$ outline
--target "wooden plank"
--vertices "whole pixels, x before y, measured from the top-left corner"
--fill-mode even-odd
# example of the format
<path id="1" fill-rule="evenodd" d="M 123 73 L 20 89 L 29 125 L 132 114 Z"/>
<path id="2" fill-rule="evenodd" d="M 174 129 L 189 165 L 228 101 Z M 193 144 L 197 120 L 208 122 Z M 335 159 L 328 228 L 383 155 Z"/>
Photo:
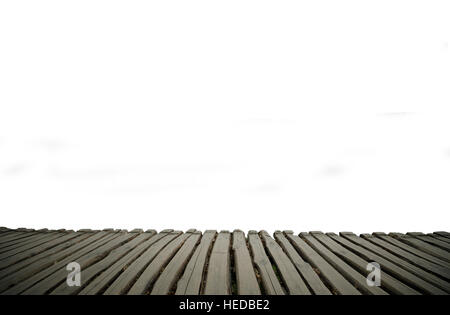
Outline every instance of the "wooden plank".
<path id="1" fill-rule="evenodd" d="M 286 238 L 281 231 L 275 231 L 274 236 L 276 240 L 280 245 L 286 253 L 296 268 L 305 280 L 307 284 L 311 289 L 314 294 L 319 295 L 330 295 L 332 294 L 326 286 L 321 280 L 317 273 L 315 272 L 310 264 L 304 261 L 291 244 Z"/>
<path id="2" fill-rule="evenodd" d="M 0 252 L 4 252 L 27 243 L 31 238 L 31 237 L 36 235 L 43 234 L 42 232 L 27 232 L 26 234 L 22 236 L 14 237 L 8 241 L 0 245 Z"/>
<path id="3" fill-rule="evenodd" d="M 388 295 L 381 287 L 371 287 L 367 285 L 367 275 L 370 273 L 366 269 L 368 262 L 359 260 L 355 257 L 346 252 L 341 251 L 341 249 L 325 235 L 320 232 L 313 232 L 309 233 L 301 233 L 300 236 L 302 238 L 318 253 L 331 265 L 337 270 L 360 291 L 366 294 L 375 295 Z M 343 258 L 347 261 L 343 260 L 333 253 L 338 253 Z M 349 261 L 351 265 L 347 264 Z M 356 268 L 355 270 L 352 266 Z"/>
<path id="4" fill-rule="evenodd" d="M 34 274 L 30 277 L 22 280 L 1 294 L 20 294 L 40 281 L 59 270 L 66 268 L 67 264 L 76 260 L 80 257 L 101 246 L 107 242 L 119 236 L 119 233 L 113 233 L 101 232 L 75 245 L 69 249 L 67 249 L 68 253 L 62 252 L 63 258 L 54 257 L 50 256 L 25 268 L 24 272 L 30 268 Z"/>
<path id="5" fill-rule="evenodd" d="M 20 266 L 20 263 L 13 265 L 6 269 L 2 270 L 2 275 L 6 276 L 0 280 L 0 292 L 1 292 L 18 283 L 28 278 L 53 265 L 57 262 L 68 256 L 85 244 L 89 244 L 99 238 L 101 235 L 97 236 L 92 233 L 90 234 L 80 235 L 79 237 L 72 239 L 68 242 L 56 247 L 54 251 L 46 251 L 38 255 L 33 257 L 33 262 L 24 266 Z M 22 262 L 29 262 L 27 260 Z"/>
<path id="6" fill-rule="evenodd" d="M 324 234 L 314 234 L 314 237 L 317 239 L 323 244 L 328 247 L 331 251 L 344 260 L 350 265 L 359 270 L 362 275 L 367 276 L 369 272 L 366 268 L 371 261 L 365 260 L 351 251 L 342 246 L 328 236 Z M 383 274 L 381 281 L 381 288 L 384 290 L 397 295 L 419 295 L 420 293 L 404 284 L 398 280 L 392 277 L 388 274 Z"/>
<path id="7" fill-rule="evenodd" d="M 234 262 L 235 271 L 236 277 L 237 293 L 240 295 L 260 295 L 261 293 L 254 269 L 252 261 L 243 231 L 235 230 L 232 236 L 232 247 Z"/>
<path id="8" fill-rule="evenodd" d="M 33 256 L 29 258 L 13 264 L 8 267 L 4 269 L 0 270 L 0 279 L 2 279 L 0 286 L 0 291 L 6 281 L 4 277 L 10 276 L 19 271 L 19 274 L 15 274 L 15 280 L 19 277 L 25 278 L 29 274 L 23 269 L 28 266 L 38 261 L 58 254 L 65 249 L 70 247 L 78 243 L 82 240 L 88 237 L 93 234 L 80 234 L 72 238 L 67 241 L 60 244 L 54 247 L 44 250 Z"/>
<path id="9" fill-rule="evenodd" d="M 444 261 L 436 257 L 417 249 L 417 248 L 413 247 L 402 242 L 384 233 L 380 232 L 373 232 L 372 235 L 400 248 L 422 258 L 446 268 L 450 268 L 450 263 Z"/>
<path id="10" fill-rule="evenodd" d="M 5 268 L 13 264 L 16 264 L 25 259 L 30 258 L 43 252 L 62 243 L 66 242 L 72 239 L 81 235 L 80 233 L 68 233 L 66 234 L 62 234 L 55 237 L 48 238 L 46 242 L 40 243 L 36 246 L 33 246 L 29 249 L 25 251 L 21 251 L 20 253 L 12 255 L 7 258 L 0 261 L 0 270 Z"/>
<path id="11" fill-rule="evenodd" d="M 418 249 L 436 257 L 447 262 L 450 262 L 450 253 L 437 247 L 427 243 L 423 241 L 409 235 L 405 235 L 400 233 L 390 233 L 389 235 L 395 238 L 400 241 L 401 241 Z"/>
<path id="12" fill-rule="evenodd" d="M 90 295 L 101 294 L 107 288 L 108 284 L 115 280 L 120 274 L 122 272 L 128 268 L 136 259 L 152 245 L 162 238 L 167 233 L 161 233 L 154 236 L 139 245 L 103 272 L 92 281 L 86 286 L 82 290 L 78 295 Z M 153 230 L 149 230 L 144 233 L 150 233 L 153 235 L 157 233 Z"/>
<path id="13" fill-rule="evenodd" d="M 86 269 L 91 265 L 105 257 L 109 252 L 127 242 L 136 236 L 136 234 L 130 233 L 121 233 L 121 235 L 117 237 L 97 248 L 85 255 L 79 257 L 76 261 L 80 266 L 82 271 Z M 68 273 L 66 269 L 64 268 L 58 270 L 46 278 L 25 291 L 24 294 L 31 294 L 35 295 L 46 294 L 63 282 L 65 282 Z"/>
<path id="14" fill-rule="evenodd" d="M 132 286 L 129 291 L 127 295 L 139 295 L 144 294 L 151 290 L 151 287 L 163 268 L 169 263 L 171 259 L 183 245 L 188 237 L 193 233 L 183 233 L 171 242 L 163 249 L 159 253 L 145 269 Z"/>
<path id="15" fill-rule="evenodd" d="M 11 231 L 13 232 L 8 232 L 0 234 L 0 249 L 1 249 L 13 243 L 10 243 L 16 241 L 35 235 L 39 233 L 37 232 L 21 232 Z"/>
<path id="16" fill-rule="evenodd" d="M 17 246 L 13 246 L 5 248 L 2 250 L 0 250 L 0 260 L 2 260 L 30 249 L 34 247 L 38 246 L 53 239 L 60 237 L 64 233 L 56 232 L 51 232 L 49 233 L 40 233 L 29 238 L 26 242 L 22 243 Z"/>
<path id="17" fill-rule="evenodd" d="M 370 234 L 362 234 L 361 237 L 370 242 L 386 250 L 392 254 L 396 255 L 416 265 L 425 270 L 427 270 L 444 278 L 450 281 L 450 269 L 431 262 L 402 249 L 382 239 Z"/>
<path id="18" fill-rule="evenodd" d="M 265 292 L 264 293 L 268 295 L 284 295 L 285 293 L 275 273 L 272 265 L 270 261 L 265 252 L 264 247 L 260 238 L 256 231 L 248 231 L 248 240 L 249 244 L 253 257 L 253 261 L 259 273 L 260 280 L 263 286 Z"/>
<path id="19" fill-rule="evenodd" d="M 446 244 L 450 244 L 450 238 L 443 237 L 433 233 L 428 233 L 427 235 L 439 240 L 448 243 Z"/>
<path id="20" fill-rule="evenodd" d="M 152 234 L 143 233 L 135 235 L 137 236 L 122 245 L 114 249 L 107 254 L 107 256 L 86 268 L 82 272 L 82 284 L 80 287 L 74 286 L 70 287 L 64 282 L 49 293 L 52 295 L 71 295 L 76 294 L 94 278 L 102 272 L 107 269 L 138 245 L 150 238 Z M 134 232 L 130 232 L 130 234 L 134 234 Z"/>
<path id="21" fill-rule="evenodd" d="M 450 238 L 450 233 L 448 232 L 441 231 L 437 231 L 432 234 L 436 234 L 439 235 L 443 237 Z"/>
<path id="22" fill-rule="evenodd" d="M 221 231 L 218 235 L 214 243 L 209 259 L 204 292 L 205 295 L 227 295 L 231 293 L 230 280 L 230 243 L 231 239 L 229 231 Z"/>
<path id="23" fill-rule="evenodd" d="M 349 295 L 362 295 L 359 291 L 332 266 L 320 255 L 302 239 L 298 236 L 294 235 L 289 231 L 285 231 L 285 235 L 297 251 L 301 254 L 303 258 L 307 261 L 315 268 L 319 271 L 322 278 L 326 280 L 328 284 L 332 287 L 334 292 L 338 294 Z"/>
<path id="24" fill-rule="evenodd" d="M 335 240 L 343 246 L 353 251 L 359 255 L 367 261 L 376 262 L 381 266 L 383 272 L 391 275 L 395 277 L 399 280 L 411 287 L 427 294 L 445 294 L 445 292 L 437 287 L 422 279 L 418 277 L 414 274 L 406 270 L 382 257 L 354 243 L 343 237 L 343 236 L 349 232 L 340 232 L 341 236 L 337 236 L 336 234 L 332 233 L 327 233 L 331 238 Z"/>
<path id="25" fill-rule="evenodd" d="M 165 295 L 169 294 L 174 287 L 179 277 L 180 276 L 193 253 L 201 237 L 201 231 L 196 231 L 190 236 L 188 238 L 180 249 L 164 269 L 155 283 L 151 292 L 151 295 Z"/>
<path id="26" fill-rule="evenodd" d="M 161 237 L 157 242 L 152 245 L 137 259 L 105 290 L 104 295 L 113 295 L 122 294 L 126 293 L 136 280 L 163 249 L 175 239 L 180 236 L 181 232 L 180 231 L 164 230 L 159 233 L 156 237 Z"/>
<path id="27" fill-rule="evenodd" d="M 363 238 L 359 237 L 355 234 L 346 232 L 342 236 L 346 239 L 368 250 L 373 252 L 379 256 L 389 261 L 407 271 L 428 282 L 440 289 L 446 291 L 450 290 L 450 283 L 447 282 L 438 277 L 433 274 L 426 271 L 416 266 L 401 258 L 394 255 L 381 247 L 374 244 L 370 242 Z M 443 291 L 436 291 L 436 294 L 441 294 Z"/>
<path id="28" fill-rule="evenodd" d="M 11 241 L 11 243 L 6 243 L 5 246 L 0 249 L 0 257 L 3 256 L 7 257 L 7 252 L 9 252 L 18 248 L 23 247 L 26 245 L 36 241 L 38 238 L 42 238 L 46 237 L 49 233 L 35 233 L 29 237 L 20 239 L 16 241 Z"/>
<path id="29" fill-rule="evenodd" d="M 407 234 L 425 242 L 429 243 L 435 246 L 442 248 L 443 250 L 450 251 L 450 244 L 434 238 L 423 233 L 417 232 L 408 232 Z"/>
<path id="30" fill-rule="evenodd" d="M 200 243 L 197 247 L 186 268 L 181 278 L 177 284 L 176 295 L 196 295 L 200 294 L 203 277 L 206 271 L 206 266 L 208 254 L 212 248 L 213 241 L 217 233 L 217 231 L 209 230 L 204 233 Z"/>
<path id="31" fill-rule="evenodd" d="M 260 236 L 266 248 L 269 255 L 274 262 L 286 287 L 289 294 L 292 295 L 311 295 L 311 293 L 301 277 L 287 255 L 283 251 L 281 247 L 270 236 L 266 231 L 260 231 Z"/>
<path id="32" fill-rule="evenodd" d="M 408 271 L 417 276 L 421 278 L 435 286 L 447 292 L 450 292 L 450 283 L 412 264 L 407 261 L 392 254 L 380 247 L 352 233 L 345 233 L 343 237 L 352 242 L 371 251 L 395 264 L 403 269 Z M 435 293 L 438 294 L 439 292 Z"/>

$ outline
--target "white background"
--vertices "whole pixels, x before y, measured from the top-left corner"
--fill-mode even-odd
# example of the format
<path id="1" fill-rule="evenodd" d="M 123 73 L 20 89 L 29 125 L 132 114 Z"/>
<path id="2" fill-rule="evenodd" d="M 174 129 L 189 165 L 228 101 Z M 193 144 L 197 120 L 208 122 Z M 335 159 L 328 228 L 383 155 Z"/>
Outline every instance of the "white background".
<path id="1" fill-rule="evenodd" d="M 12 228 L 98 228 L 253 229 L 277 229 L 368 232 L 379 231 L 450 230 L 450 1 L 319 1 L 169 1 L 0 1 L 0 225 Z"/>

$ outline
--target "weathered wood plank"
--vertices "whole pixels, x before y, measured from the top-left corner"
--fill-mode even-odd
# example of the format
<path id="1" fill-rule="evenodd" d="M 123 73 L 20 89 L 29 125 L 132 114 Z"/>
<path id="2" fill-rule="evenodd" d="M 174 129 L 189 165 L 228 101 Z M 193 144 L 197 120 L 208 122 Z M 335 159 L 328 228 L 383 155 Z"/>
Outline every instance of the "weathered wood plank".
<path id="1" fill-rule="evenodd" d="M 286 287 L 289 294 L 292 295 L 310 295 L 311 293 L 293 264 L 292 263 L 279 245 L 270 236 L 266 231 L 261 231 L 260 236 L 266 248 L 269 255 L 274 262 Z"/>
<path id="2" fill-rule="evenodd" d="M 94 295 L 102 293 L 107 287 L 109 283 L 115 280 L 119 274 L 125 270 L 144 252 L 152 245 L 158 241 L 164 235 L 162 234 L 154 235 L 157 233 L 153 230 L 149 230 L 144 233 L 148 233 L 154 236 L 142 243 L 137 246 L 131 251 L 95 278 L 81 290 L 78 294 L 81 295 Z"/>
<path id="3" fill-rule="evenodd" d="M 117 279 L 105 290 L 104 295 L 110 295 L 125 294 L 135 282 L 136 280 L 163 249 L 175 239 L 179 237 L 182 232 L 180 231 L 167 230 L 163 230 L 154 237 L 159 238 L 158 241 L 151 245 L 145 252 L 123 271 Z"/>
<path id="4" fill-rule="evenodd" d="M 56 238 L 60 237 L 64 233 L 56 232 L 50 232 L 48 233 L 40 233 L 35 235 L 28 239 L 23 243 L 18 244 L 18 246 L 13 245 L 13 246 L 5 248 L 2 250 L 0 250 L 0 261 L 14 255 L 25 251 Z"/>
<path id="5" fill-rule="evenodd" d="M 206 271 L 206 266 L 208 254 L 211 249 L 212 249 L 213 241 L 217 233 L 217 231 L 209 230 L 204 233 L 200 243 L 197 247 L 186 268 L 181 278 L 177 284 L 176 295 L 198 295 L 201 291 L 201 287 L 204 275 Z"/>
<path id="6" fill-rule="evenodd" d="M 327 235 L 323 234 L 313 234 L 315 238 L 316 238 L 320 241 L 338 256 L 343 259 L 355 268 L 360 271 L 360 273 L 367 277 L 368 273 L 367 266 L 371 261 L 366 260 L 357 255 L 353 252 L 344 247 L 331 238 Z M 381 288 L 391 293 L 398 295 L 419 295 L 420 293 L 404 284 L 400 281 L 393 277 L 388 274 L 384 273 L 381 280 Z"/>
<path id="7" fill-rule="evenodd" d="M 441 231 L 437 231 L 433 233 L 447 238 L 450 238 L 450 234 L 449 232 Z"/>
<path id="8" fill-rule="evenodd" d="M 398 247 L 415 255 L 422 258 L 446 268 L 450 268 L 450 263 L 444 261 L 434 256 L 424 252 L 416 248 L 406 244 L 384 233 L 380 232 L 375 232 L 371 234 L 376 236 L 376 237 L 381 239 L 389 243 Z"/>
<path id="9" fill-rule="evenodd" d="M 448 238 L 441 236 L 438 235 L 433 233 L 428 233 L 427 235 L 439 240 L 448 243 L 446 244 L 450 244 L 450 238 Z"/>
<path id="10" fill-rule="evenodd" d="M 395 238 L 400 241 L 417 248 L 418 249 L 436 257 L 447 262 L 450 262 L 450 253 L 435 246 L 418 239 L 409 235 L 405 235 L 400 233 L 390 233 L 389 235 Z"/>
<path id="11" fill-rule="evenodd" d="M 8 241 L 0 245 L 0 253 L 3 252 L 16 248 L 25 244 L 29 243 L 32 236 L 35 236 L 41 234 L 41 235 L 45 233 L 40 232 L 27 232 L 22 236 L 17 238 L 15 237 Z"/>
<path id="12" fill-rule="evenodd" d="M 229 231 L 221 231 L 215 240 L 209 261 L 204 293 L 206 295 L 227 295 L 231 293 L 230 280 L 230 241 L 231 239 Z"/>
<path id="13" fill-rule="evenodd" d="M 421 278 L 435 286 L 447 292 L 450 292 L 450 283 L 408 262 L 407 261 L 392 254 L 380 247 L 352 233 L 345 233 L 343 237 L 352 242 L 371 251 L 395 264 L 405 270 Z"/>
<path id="14" fill-rule="evenodd" d="M 82 272 L 82 284 L 80 287 L 74 286 L 70 287 L 63 283 L 49 293 L 52 295 L 66 295 L 77 294 L 84 287 L 95 277 L 108 268 L 138 245 L 150 238 L 153 234 L 141 233 L 143 234 L 138 234 L 132 239 L 120 246 L 114 249 L 107 254 L 107 256 L 86 268 Z M 134 234 L 131 231 L 130 234 Z"/>
<path id="15" fill-rule="evenodd" d="M 319 295 L 329 295 L 333 294 L 330 291 L 322 281 L 318 275 L 313 269 L 310 264 L 304 261 L 284 235 L 281 231 L 275 231 L 274 236 L 276 240 L 280 245 L 286 253 L 291 260 L 294 265 L 305 280 L 309 287 L 310 287 L 314 294 Z"/>
<path id="16" fill-rule="evenodd" d="M 341 251 L 341 249 L 325 235 L 320 232 L 311 232 L 310 234 L 306 233 L 301 233 L 300 236 L 302 238 L 317 252 L 359 290 L 366 294 L 375 295 L 388 295 L 381 287 L 372 287 L 367 285 L 367 276 L 370 272 L 364 269 L 367 267 L 368 262 L 355 260 L 350 253 Z M 340 258 L 333 253 L 338 253 L 345 261 Z M 352 265 L 347 264 L 347 262 L 351 263 Z M 356 268 L 355 270 L 352 266 Z"/>
<path id="17" fill-rule="evenodd" d="M 17 232 L 13 231 L 15 232 L 11 232 L 3 233 L 0 237 L 0 249 L 2 249 L 5 247 L 10 246 L 10 245 L 18 242 L 23 239 L 28 238 L 39 233 L 40 232 Z"/>
<path id="18" fill-rule="evenodd" d="M 303 258 L 307 261 L 315 268 L 319 270 L 320 274 L 327 282 L 333 289 L 333 291 L 339 294 L 348 295 L 362 295 L 359 291 L 332 266 L 320 255 L 312 248 L 302 239 L 298 235 L 293 235 L 290 231 L 286 231 L 285 234 L 288 239 L 297 251 L 301 254 Z"/>
<path id="19" fill-rule="evenodd" d="M 0 292 L 1 292 L 14 285 L 19 283 L 24 280 L 33 276 L 58 262 L 71 254 L 82 246 L 90 243 L 101 237 L 101 235 L 96 235 L 92 233 L 90 234 L 80 235 L 80 236 L 60 245 L 49 251 L 45 251 L 38 255 L 34 256 L 30 259 L 22 261 L 23 265 L 20 263 L 12 265 L 1 272 L 6 276 L 0 280 Z"/>
<path id="20" fill-rule="evenodd" d="M 248 240 L 253 257 L 253 261 L 259 273 L 260 279 L 264 289 L 264 293 L 268 295 L 283 295 L 285 294 L 284 290 L 279 281 L 271 263 L 265 252 L 264 247 L 260 238 L 256 231 L 248 231 Z"/>
<path id="21" fill-rule="evenodd" d="M 261 293 L 254 269 L 252 261 L 243 231 L 235 230 L 232 236 L 233 241 L 232 248 L 234 260 L 235 271 L 236 277 L 237 293 L 240 295 L 260 295 Z"/>
<path id="22" fill-rule="evenodd" d="M 201 231 L 196 231 L 190 236 L 188 238 L 180 249 L 164 269 L 155 283 L 151 292 L 151 295 L 166 295 L 170 293 L 172 288 L 175 286 L 177 280 L 182 272 L 193 252 L 201 237 Z"/>
<path id="23" fill-rule="evenodd" d="M 131 287 L 127 295 L 139 295 L 147 293 L 157 278 L 162 269 L 166 266 L 192 233 L 184 233 L 179 236 L 171 242 L 163 249 L 159 253 L 145 269 L 142 273 Z"/>
<path id="24" fill-rule="evenodd" d="M 343 237 L 349 232 L 340 232 L 341 236 L 337 236 L 336 234 L 332 233 L 327 233 L 331 238 L 335 240 L 343 246 L 352 250 L 363 258 L 369 261 L 377 262 L 381 267 L 383 272 L 387 273 L 395 277 L 399 280 L 411 287 L 425 293 L 430 294 L 445 294 L 445 291 L 440 289 L 428 282 L 418 277 L 414 274 L 393 263 L 382 257 L 354 243 Z"/>
<path id="25" fill-rule="evenodd" d="M 41 261 L 58 255 L 66 249 L 78 243 L 84 239 L 90 236 L 89 234 L 82 234 L 77 236 L 70 239 L 69 240 L 49 249 L 44 250 L 33 256 L 29 258 L 13 264 L 4 269 L 0 270 L 0 291 L 5 288 L 20 281 L 19 279 L 23 279 L 27 277 L 32 275 L 35 270 L 35 263 L 41 267 L 42 267 Z M 14 278 L 14 283 L 11 283 L 8 279 Z M 29 268 L 25 268 L 31 265 L 34 267 Z"/>
<path id="26" fill-rule="evenodd" d="M 444 278 L 450 281 L 450 269 L 431 262 L 402 249 L 382 239 L 370 234 L 362 234 L 361 237 L 370 242 L 386 250 L 392 254 L 396 255 L 416 265 L 425 270 L 427 270 Z"/>
<path id="27" fill-rule="evenodd" d="M 62 257 L 54 256 L 50 256 L 22 269 L 26 272 L 33 272 L 32 276 L 18 282 L 13 286 L 1 294 L 20 294 L 40 281 L 59 270 L 65 268 L 68 263 L 75 261 L 80 257 L 109 241 L 119 236 L 119 233 L 112 233 L 100 232 L 85 240 L 62 252 Z"/>
<path id="28" fill-rule="evenodd" d="M 85 270 L 91 265 L 95 263 L 103 258 L 111 251 L 127 242 L 131 239 L 135 237 L 136 235 L 132 233 L 119 233 L 122 234 L 117 237 L 97 248 L 85 255 L 79 257 L 76 261 L 80 266 L 81 270 Z M 45 294 L 52 291 L 53 289 L 66 280 L 67 274 L 67 270 L 64 268 L 58 270 L 46 278 L 25 291 L 24 294 Z"/>
<path id="29" fill-rule="evenodd" d="M 450 244 L 446 242 L 441 241 L 425 234 L 424 233 L 416 232 L 408 232 L 407 234 L 425 242 L 429 243 L 437 247 L 439 247 L 443 249 L 443 250 L 450 251 Z"/>
<path id="30" fill-rule="evenodd" d="M 80 233 L 70 233 L 66 234 L 63 234 L 56 237 L 47 239 L 47 242 L 40 243 L 40 244 L 29 249 L 16 254 L 10 256 L 0 261 L 0 270 L 5 268 L 13 264 L 16 264 L 25 259 L 30 258 L 43 252 L 62 243 L 66 242 L 81 235 Z"/>

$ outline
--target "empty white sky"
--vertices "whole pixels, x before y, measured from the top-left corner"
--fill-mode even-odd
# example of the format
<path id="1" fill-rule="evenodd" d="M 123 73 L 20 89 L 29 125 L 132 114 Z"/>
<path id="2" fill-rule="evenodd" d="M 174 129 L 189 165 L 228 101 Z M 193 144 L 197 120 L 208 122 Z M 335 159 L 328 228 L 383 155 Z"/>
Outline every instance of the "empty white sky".
<path id="1" fill-rule="evenodd" d="M 450 206 L 450 3 L 446 1 L 317 1 L 94 1 L 15 1 L 0 1 L 0 225 L 11 227 L 52 228 L 94 228 L 257 229 L 276 229 L 371 232 L 376 231 L 449 230 Z"/>

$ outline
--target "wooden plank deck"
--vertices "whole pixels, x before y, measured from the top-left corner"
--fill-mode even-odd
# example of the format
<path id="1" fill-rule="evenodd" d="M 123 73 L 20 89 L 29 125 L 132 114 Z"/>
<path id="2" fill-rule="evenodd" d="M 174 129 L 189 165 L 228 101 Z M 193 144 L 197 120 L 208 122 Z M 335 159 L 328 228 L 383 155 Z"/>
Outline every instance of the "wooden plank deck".
<path id="1" fill-rule="evenodd" d="M 359 236 L 349 232 L 333 233 L 312 232 L 295 234 L 290 231 L 276 231 L 273 236 L 264 231 L 249 231 L 247 235 L 238 229 L 233 232 L 208 230 L 203 233 L 194 229 L 184 232 L 169 230 L 157 231 L 136 229 L 131 231 L 109 229 L 100 231 L 84 230 L 77 231 L 16 229 L 0 228 L 0 295 L 28 294 L 79 295 L 109 294 L 196 295 L 310 295 L 421 294 L 450 295 L 450 233 L 442 231 L 426 234 L 416 232 L 387 234 L 379 232 Z M 66 268 L 70 262 L 77 262 L 81 267 L 81 286 L 68 286 L 66 280 L 69 273 Z M 381 267 L 381 285 L 377 287 L 369 286 L 366 280 L 370 271 L 366 265 L 376 261 Z"/>

